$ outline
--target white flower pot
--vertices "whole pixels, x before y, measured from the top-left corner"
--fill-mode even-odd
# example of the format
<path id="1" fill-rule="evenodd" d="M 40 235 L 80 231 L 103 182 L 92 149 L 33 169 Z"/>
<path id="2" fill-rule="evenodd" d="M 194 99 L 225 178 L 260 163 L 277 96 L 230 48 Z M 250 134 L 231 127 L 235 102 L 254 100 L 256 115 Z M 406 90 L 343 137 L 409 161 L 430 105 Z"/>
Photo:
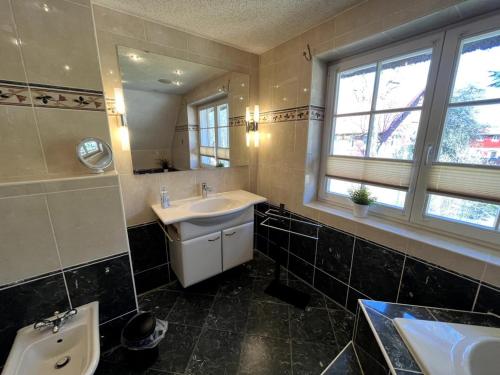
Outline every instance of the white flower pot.
<path id="1" fill-rule="evenodd" d="M 354 203 L 353 204 L 353 214 L 355 217 L 364 218 L 368 216 L 369 205 L 362 205 Z"/>

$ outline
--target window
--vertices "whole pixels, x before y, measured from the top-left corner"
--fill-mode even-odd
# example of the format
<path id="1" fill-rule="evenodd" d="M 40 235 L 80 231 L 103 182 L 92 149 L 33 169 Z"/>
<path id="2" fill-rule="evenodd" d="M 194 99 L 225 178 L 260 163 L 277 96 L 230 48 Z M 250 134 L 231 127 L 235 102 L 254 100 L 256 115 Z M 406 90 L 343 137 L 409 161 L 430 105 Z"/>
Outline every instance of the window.
<path id="1" fill-rule="evenodd" d="M 218 104 L 212 104 L 208 106 L 200 107 L 198 112 L 200 125 L 200 161 L 203 166 L 218 166 L 229 167 L 230 163 L 229 120 L 228 106 L 227 103 L 220 103 Z"/>
<path id="2" fill-rule="evenodd" d="M 500 240 L 500 67 L 500 16 L 493 17 L 383 49 L 329 66 L 329 80 L 327 114 L 329 136 L 325 143 L 321 169 L 323 178 L 319 192 L 320 198 L 339 205 L 348 205 L 348 190 L 362 186 L 367 187 L 378 200 L 374 208 L 376 214 L 464 237 L 471 237 L 480 241 L 493 242 Z"/>

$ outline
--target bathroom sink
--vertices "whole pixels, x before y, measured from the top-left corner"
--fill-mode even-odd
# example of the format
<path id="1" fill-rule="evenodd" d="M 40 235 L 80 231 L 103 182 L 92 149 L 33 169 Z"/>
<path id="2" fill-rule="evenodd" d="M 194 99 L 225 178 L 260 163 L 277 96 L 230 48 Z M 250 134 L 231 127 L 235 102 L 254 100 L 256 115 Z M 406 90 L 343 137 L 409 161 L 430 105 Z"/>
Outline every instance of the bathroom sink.
<path id="1" fill-rule="evenodd" d="M 47 327 L 40 330 L 35 330 L 32 325 L 23 328 L 18 331 L 5 366 L 2 375 L 93 375 L 99 362 L 100 350 L 98 319 L 98 302 L 93 302 L 77 308 L 78 313 L 63 323 L 59 331 L 54 334 L 51 327 Z"/>
<path id="2" fill-rule="evenodd" d="M 190 205 L 189 209 L 194 212 L 207 213 L 212 212 L 229 210 L 236 207 L 242 203 L 233 199 L 222 197 L 216 197 L 214 198 L 208 198 L 197 201 Z"/>
<path id="3" fill-rule="evenodd" d="M 449 374 L 464 375 L 493 375 L 498 374 L 498 360 L 500 356 L 500 329 L 496 328 L 461 324 L 396 318 L 394 324 L 423 371 L 427 375 L 445 375 Z"/>

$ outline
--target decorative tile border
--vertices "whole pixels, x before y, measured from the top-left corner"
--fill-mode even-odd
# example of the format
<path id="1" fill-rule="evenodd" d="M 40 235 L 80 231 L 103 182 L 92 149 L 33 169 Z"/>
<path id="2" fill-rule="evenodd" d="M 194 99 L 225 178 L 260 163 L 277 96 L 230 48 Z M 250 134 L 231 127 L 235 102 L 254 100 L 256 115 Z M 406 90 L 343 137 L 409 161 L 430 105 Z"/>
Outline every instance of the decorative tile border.
<path id="1" fill-rule="evenodd" d="M 84 89 L 44 85 L 40 84 L 15 82 L 11 81 L 0 81 L 0 105 L 33 106 L 41 108 L 70 109 L 76 110 L 99 111 L 105 111 L 105 101 L 102 91 L 97 91 Z"/>
<path id="2" fill-rule="evenodd" d="M 311 120 L 324 121 L 324 113 L 325 109 L 322 107 L 314 106 L 305 106 L 292 108 L 281 110 L 265 112 L 260 115 L 260 124 L 268 124 L 301 120 Z"/>
<path id="3" fill-rule="evenodd" d="M 175 132 L 179 132 L 194 131 L 199 131 L 199 125 L 194 124 L 190 125 L 186 124 L 187 125 L 177 125 L 175 128 Z"/>
<path id="4" fill-rule="evenodd" d="M 236 116 L 238 117 L 233 117 L 229 118 L 229 127 L 246 126 L 245 117 L 246 116 Z"/>

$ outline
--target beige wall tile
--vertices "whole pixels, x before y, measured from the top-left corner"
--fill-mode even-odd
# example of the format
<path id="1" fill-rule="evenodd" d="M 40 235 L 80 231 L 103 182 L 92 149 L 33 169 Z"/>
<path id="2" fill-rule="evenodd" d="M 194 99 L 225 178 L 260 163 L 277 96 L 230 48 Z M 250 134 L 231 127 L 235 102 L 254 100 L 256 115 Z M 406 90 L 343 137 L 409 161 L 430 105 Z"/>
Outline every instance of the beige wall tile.
<path id="1" fill-rule="evenodd" d="M 119 176 L 123 199 L 127 224 L 127 226 L 142 224 L 156 220 L 156 216 L 151 208 L 151 205 L 159 203 L 159 196 L 160 186 L 158 174 L 152 174 L 150 175 L 121 175 Z M 171 188 L 167 184 L 167 188 Z"/>
<path id="2" fill-rule="evenodd" d="M 76 156 L 76 146 L 83 138 L 90 137 L 100 138 L 106 142 L 110 143 L 109 130 L 106 124 L 106 114 L 103 112 L 96 112 L 76 110 L 69 110 L 37 108 L 36 113 L 44 152 L 49 173 L 61 173 L 88 174 L 89 170 L 82 165 L 78 160 Z"/>
<path id="3" fill-rule="evenodd" d="M 340 216 L 332 215 L 322 211 L 320 211 L 318 220 L 323 223 L 332 227 L 346 232 L 351 234 L 355 234 L 356 230 L 356 223 L 352 220 L 347 219 Z"/>
<path id="4" fill-rule="evenodd" d="M 243 190 L 250 190 L 249 181 L 249 168 L 246 166 L 242 167 L 226 168 L 224 170 L 224 190 L 229 191 L 242 189 Z"/>
<path id="5" fill-rule="evenodd" d="M 489 263 L 486 267 L 484 275 L 482 281 L 492 285 L 496 287 L 500 288 L 500 265 L 490 264 Z"/>
<path id="6" fill-rule="evenodd" d="M 60 192 L 60 191 L 75 190 L 93 188 L 102 187 L 117 186 L 119 185 L 118 176 L 112 172 L 108 172 L 113 174 L 111 175 L 93 175 L 86 177 L 81 177 L 69 179 L 55 180 L 48 181 L 43 183 L 44 189 L 47 193 Z"/>
<path id="7" fill-rule="evenodd" d="M 173 200 L 183 199 L 199 195 L 200 191 L 196 185 L 196 176 L 197 172 L 191 171 L 182 171 L 184 172 L 165 173 L 159 174 L 159 182 L 160 186 L 165 186 L 169 192 L 170 199 Z M 159 189 L 157 194 L 159 197 Z"/>
<path id="8" fill-rule="evenodd" d="M 26 77 L 25 75 L 18 43 L 17 35 L 9 1 L 0 1 L 0 49 L 2 52 L 2 62 L 0 65 L 0 79 L 22 82 L 26 82 Z"/>
<path id="9" fill-rule="evenodd" d="M 30 196 L 0 199 L 0 211 L 2 215 L 2 225 L 0 225 L 0 285 L 20 280 L 37 275 L 53 271 L 59 268 L 59 260 L 47 210 L 45 198 L 42 194 L 41 196 Z"/>
<path id="10" fill-rule="evenodd" d="M 56 193 L 47 195 L 49 208 L 63 267 L 67 267 L 90 261 L 129 250 L 126 235 L 119 187 L 105 187 Z"/>
<path id="11" fill-rule="evenodd" d="M 146 39 L 151 42 L 179 49 L 186 50 L 188 49 L 188 34 L 178 30 L 156 23 L 145 21 L 146 35 Z"/>
<path id="12" fill-rule="evenodd" d="M 107 31 L 112 33 L 137 39 L 145 40 L 146 38 L 144 21 L 140 18 L 116 11 L 97 5 L 93 5 L 93 9 L 96 27 L 99 30 Z"/>
<path id="13" fill-rule="evenodd" d="M 387 231 L 382 228 L 376 228 L 372 226 L 361 223 L 357 223 L 355 232 L 356 236 L 372 241 L 376 243 L 398 251 L 405 252 L 407 251 L 408 243 L 407 237 L 401 236 Z"/>
<path id="14" fill-rule="evenodd" d="M 46 169 L 33 111 L 31 107 L 0 106 L 0 138 L 1 142 L 0 153 L 0 159 L 2 162 L 0 165 L 0 179 L 9 177 L 34 175 L 46 173 Z"/>
<path id="15" fill-rule="evenodd" d="M 437 248 L 426 243 L 409 239 L 407 252 L 408 254 L 432 263 L 476 279 L 481 279 L 485 268 L 485 263 L 456 253 L 447 251 L 441 248 Z"/>
<path id="16" fill-rule="evenodd" d="M 61 0 L 47 0 L 43 2 L 34 0 L 19 0 L 13 2 L 14 14 L 17 27 L 22 42 L 21 46 L 28 78 L 30 82 L 72 87 L 101 90 L 101 84 L 95 39 L 94 38 L 92 18 L 90 8 Z M 49 11 L 44 11 L 42 4 L 47 4 Z"/>

